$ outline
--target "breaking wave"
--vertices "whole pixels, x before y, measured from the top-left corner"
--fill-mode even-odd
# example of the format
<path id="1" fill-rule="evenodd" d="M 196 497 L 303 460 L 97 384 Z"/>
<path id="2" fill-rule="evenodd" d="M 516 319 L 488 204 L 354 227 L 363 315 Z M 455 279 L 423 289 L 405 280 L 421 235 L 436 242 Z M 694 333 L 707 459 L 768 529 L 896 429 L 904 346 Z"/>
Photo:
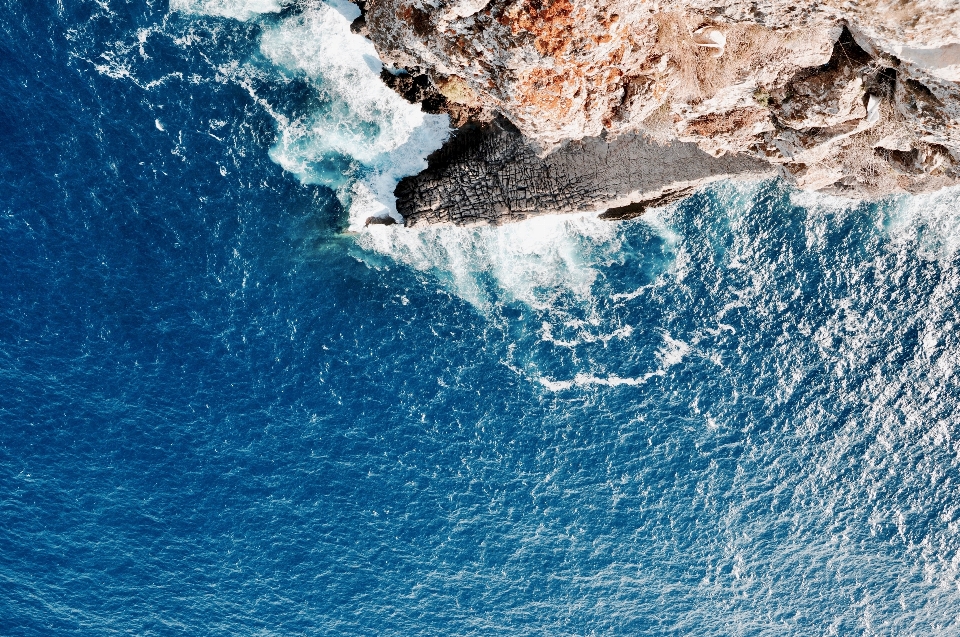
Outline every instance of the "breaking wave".
<path id="1" fill-rule="evenodd" d="M 250 20 L 265 14 L 278 13 L 289 3 L 281 0 L 170 0 L 170 10 L 191 14 L 215 16 L 241 20 Z"/>
<path id="2" fill-rule="evenodd" d="M 275 16 L 285 5 L 277 0 L 177 0 L 170 6 L 174 11 L 261 22 L 260 51 L 272 66 L 270 81 L 285 83 L 305 81 L 311 91 L 306 104 L 291 114 L 285 113 L 284 105 L 253 95 L 275 119 L 279 138 L 270 150 L 270 158 L 307 184 L 330 186 L 349 213 L 349 229 L 360 230 L 368 217 L 390 215 L 399 221 L 393 192 L 400 178 L 426 169 L 426 156 L 440 147 L 449 133 L 449 117 L 424 113 L 418 105 L 409 104 L 379 79 L 383 66 L 371 42 L 350 31 L 350 22 L 360 14 L 356 6 L 344 0 L 301 3 L 294 14 Z M 249 78 L 250 68 L 228 69 L 227 74 L 254 94 Z"/>

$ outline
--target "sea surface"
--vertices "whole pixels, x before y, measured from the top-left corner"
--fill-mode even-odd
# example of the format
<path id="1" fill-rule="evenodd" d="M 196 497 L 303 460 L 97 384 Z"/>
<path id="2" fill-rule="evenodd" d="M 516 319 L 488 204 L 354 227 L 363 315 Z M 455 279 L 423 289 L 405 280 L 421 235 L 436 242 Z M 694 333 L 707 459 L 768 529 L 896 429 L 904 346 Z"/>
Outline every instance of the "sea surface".
<path id="1" fill-rule="evenodd" d="M 291 8 L 276 0 L 118 0 L 0 1 L 0 635 L 425 636 L 750 635 L 960 635 L 960 191 L 861 203 L 794 191 L 778 181 L 718 184 L 639 220 L 610 224 L 589 215 L 542 218 L 498 229 L 361 227 L 366 215 L 394 213 L 390 193 L 398 178 L 418 171 L 447 133 L 447 120 L 406 104 L 375 81 L 381 67 L 371 46 L 348 32 L 353 5 L 310 1 Z"/>

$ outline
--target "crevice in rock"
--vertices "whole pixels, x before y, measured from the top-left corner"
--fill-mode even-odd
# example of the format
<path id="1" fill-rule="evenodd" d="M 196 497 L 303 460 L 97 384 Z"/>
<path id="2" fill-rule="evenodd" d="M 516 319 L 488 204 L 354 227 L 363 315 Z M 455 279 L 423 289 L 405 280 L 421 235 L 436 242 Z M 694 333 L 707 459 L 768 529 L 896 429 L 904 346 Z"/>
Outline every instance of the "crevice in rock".
<path id="1" fill-rule="evenodd" d="M 615 220 L 619 221 L 632 219 L 642 215 L 650 208 L 662 207 L 682 200 L 690 196 L 697 189 L 694 187 L 689 187 L 671 191 L 661 195 L 642 200 L 625 205 L 608 209 L 599 215 L 599 218 L 609 220 Z"/>

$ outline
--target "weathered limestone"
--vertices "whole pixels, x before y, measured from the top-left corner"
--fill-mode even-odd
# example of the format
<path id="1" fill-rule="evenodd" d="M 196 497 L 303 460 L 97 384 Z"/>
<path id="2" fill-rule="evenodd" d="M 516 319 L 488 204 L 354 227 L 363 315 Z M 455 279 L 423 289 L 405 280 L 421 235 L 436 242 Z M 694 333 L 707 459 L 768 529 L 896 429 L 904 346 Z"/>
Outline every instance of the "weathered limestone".
<path id="1" fill-rule="evenodd" d="M 401 91 L 413 95 L 404 85 L 428 85 L 426 107 L 450 113 L 455 126 L 503 117 L 520 133 L 480 139 L 473 133 L 459 139 L 457 157 L 400 186 L 401 208 L 417 219 L 454 222 L 501 221 L 540 212 L 621 207 L 620 199 L 648 200 L 677 185 L 711 176 L 779 172 L 800 187 L 869 198 L 895 192 L 924 192 L 960 182 L 960 3 L 955 0 L 800 0 L 366 0 L 362 26 L 388 65 L 408 70 L 413 80 L 387 78 Z M 721 161 L 713 164 L 700 155 L 668 164 L 678 175 L 657 174 L 634 162 L 677 158 L 689 142 Z M 602 152 L 614 152 L 625 167 L 601 168 Z M 458 194 L 455 202 L 438 204 L 430 189 Z M 683 172 L 691 162 L 696 179 Z M 489 198 L 486 213 L 476 202 Z M 613 185 L 588 182 L 610 178 Z M 474 150 L 463 150 L 468 138 Z"/>

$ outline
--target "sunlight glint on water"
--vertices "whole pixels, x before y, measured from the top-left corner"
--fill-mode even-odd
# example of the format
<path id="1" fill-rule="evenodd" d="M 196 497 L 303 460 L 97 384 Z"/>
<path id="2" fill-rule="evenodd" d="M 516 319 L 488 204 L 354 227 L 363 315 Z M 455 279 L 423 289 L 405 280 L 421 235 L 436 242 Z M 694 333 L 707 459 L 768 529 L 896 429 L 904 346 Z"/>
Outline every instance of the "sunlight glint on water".
<path id="1" fill-rule="evenodd" d="M 714 184 L 681 203 L 620 224 L 585 215 L 542 218 L 499 228 L 356 227 L 374 206 L 357 205 L 365 189 L 382 200 L 400 175 L 414 172 L 441 136 L 420 113 L 372 83 L 379 67 L 368 46 L 347 35 L 348 5 L 204 2 L 159 7 L 105 2 L 2 14 L 18 45 L 1 57 L 0 87 L 11 123 L 0 169 L 6 199 L 0 235 L 0 435 L 0 634 L 423 635 L 955 635 L 960 629 L 960 452 L 958 192 L 863 203 L 793 191 L 778 182 Z M 345 214 L 357 233 L 339 233 Z"/>

